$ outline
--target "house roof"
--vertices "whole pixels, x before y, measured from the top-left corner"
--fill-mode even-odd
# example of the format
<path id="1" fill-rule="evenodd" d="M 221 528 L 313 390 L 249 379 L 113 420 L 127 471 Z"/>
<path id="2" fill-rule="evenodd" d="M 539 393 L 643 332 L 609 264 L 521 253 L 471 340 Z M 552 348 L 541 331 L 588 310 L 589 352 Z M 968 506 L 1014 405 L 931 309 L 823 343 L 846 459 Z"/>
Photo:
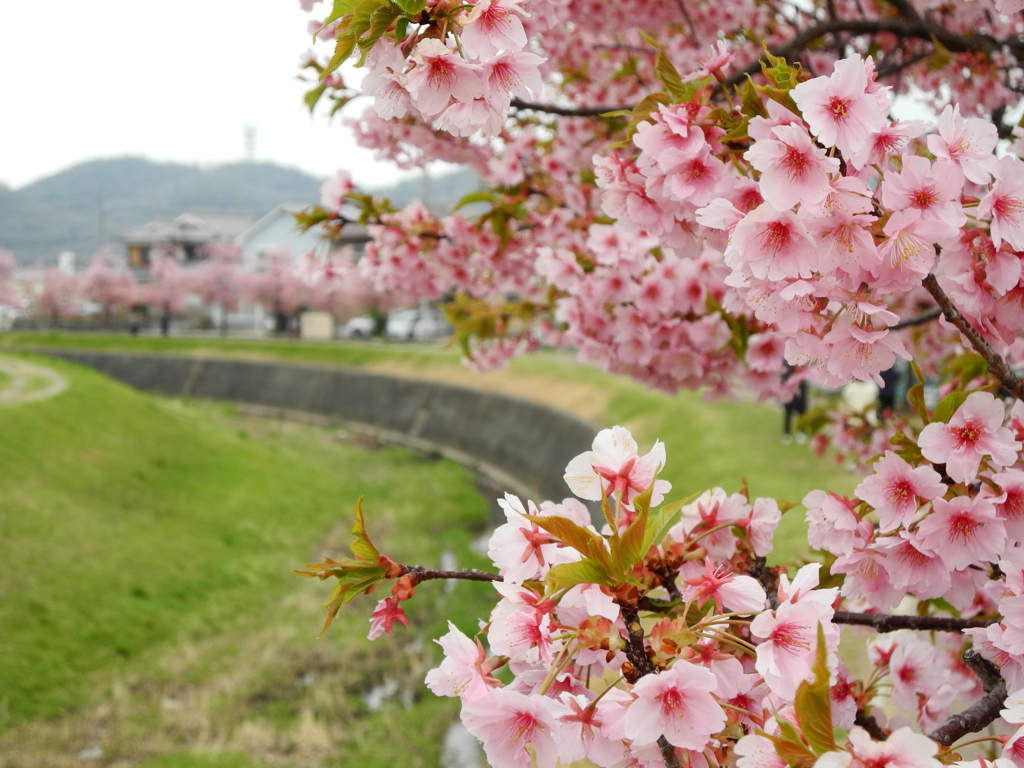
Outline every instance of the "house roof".
<path id="1" fill-rule="evenodd" d="M 236 241 L 244 245 L 283 217 L 289 217 L 308 208 L 308 205 L 287 203 L 279 205 L 250 225 L 236 237 Z M 345 227 L 340 242 L 366 242 L 369 238 L 366 226 L 358 224 L 352 224 Z M 343 209 L 342 213 L 351 218 L 358 218 L 359 212 L 353 205 L 348 209 Z"/>
<path id="2" fill-rule="evenodd" d="M 185 212 L 172 220 L 158 219 L 124 233 L 121 238 L 129 244 L 169 244 L 200 245 L 214 240 L 235 238 L 254 222 L 254 218 L 250 214 L 201 210 Z"/>

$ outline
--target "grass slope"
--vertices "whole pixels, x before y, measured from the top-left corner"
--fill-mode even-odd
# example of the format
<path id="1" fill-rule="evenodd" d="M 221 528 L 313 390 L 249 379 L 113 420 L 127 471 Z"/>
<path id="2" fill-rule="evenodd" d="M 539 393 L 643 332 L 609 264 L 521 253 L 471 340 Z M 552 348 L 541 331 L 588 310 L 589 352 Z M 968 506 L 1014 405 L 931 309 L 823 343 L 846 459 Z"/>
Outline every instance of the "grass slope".
<path id="1" fill-rule="evenodd" d="M 462 366 L 457 351 L 419 345 L 356 342 L 316 343 L 144 337 L 58 333 L 9 333 L 0 346 L 70 347 L 103 350 L 275 359 L 287 362 L 355 366 L 408 376 L 436 379 L 484 389 L 491 389 L 548 403 L 586 417 L 605 427 L 620 423 L 633 431 L 643 451 L 658 438 L 666 444 L 668 463 L 664 475 L 676 488 L 671 498 L 680 498 L 719 484 L 730 492 L 737 489 L 745 476 L 753 496 L 771 496 L 798 502 L 810 491 L 819 488 L 850 494 L 859 479 L 827 457 L 818 457 L 805 446 L 781 444 L 781 408 L 747 401 L 710 404 L 698 393 L 682 391 L 671 397 L 576 362 L 568 353 L 544 352 L 516 359 L 504 370 L 481 374 Z M 807 553 L 802 513 L 797 510 L 785 517 L 778 542 L 789 551 Z"/>
<path id="2" fill-rule="evenodd" d="M 444 634 L 443 616 L 453 616 L 467 631 L 487 609 L 484 592 L 435 593 L 413 605 L 410 634 L 371 646 L 365 639 L 370 598 L 340 619 L 321 642 L 315 639 L 329 585 L 295 578 L 289 571 L 325 554 L 339 555 L 346 546 L 354 499 L 365 494 L 371 534 L 399 560 L 437 564 L 443 549 L 453 552 L 460 565 L 483 565 L 467 546 L 486 529 L 487 507 L 465 470 L 452 463 L 429 461 L 403 450 L 369 451 L 344 442 L 326 430 L 236 418 L 229 407 L 155 399 L 71 364 L 39 359 L 68 377 L 70 388 L 52 399 L 2 409 L 0 418 L 0 628 L 0 765 L 59 766 L 101 732 L 106 757 L 137 760 L 199 744 L 279 757 L 305 741 L 321 745 L 322 756 L 353 754 L 368 766 L 393 760 L 404 750 L 416 753 L 415 765 L 435 764 L 440 737 L 453 716 L 450 702 L 410 695 L 406 703 L 418 729 L 396 733 L 393 701 L 374 714 L 362 698 L 370 685 L 388 676 L 420 680 L 435 658 L 421 638 Z M 155 766 L 204 765 L 205 758 L 183 758 Z M 211 757 L 210 766 L 249 765 L 229 757 Z"/>

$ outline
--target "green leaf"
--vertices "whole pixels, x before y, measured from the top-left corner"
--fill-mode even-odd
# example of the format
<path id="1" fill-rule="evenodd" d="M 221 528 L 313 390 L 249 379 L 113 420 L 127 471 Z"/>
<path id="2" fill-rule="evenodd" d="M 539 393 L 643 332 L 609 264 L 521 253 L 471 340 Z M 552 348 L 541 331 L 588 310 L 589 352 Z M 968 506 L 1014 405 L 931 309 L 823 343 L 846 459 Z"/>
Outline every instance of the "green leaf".
<path id="1" fill-rule="evenodd" d="M 601 484 L 601 493 L 602 491 L 601 504 L 603 513 L 608 524 L 611 529 L 613 538 L 618 537 L 617 527 L 603 481 Z"/>
<path id="2" fill-rule="evenodd" d="M 410 21 L 408 18 L 400 18 L 396 25 L 395 37 L 398 42 L 401 42 L 405 40 L 407 36 L 407 32 Z"/>
<path id="3" fill-rule="evenodd" d="M 669 530 L 678 520 L 682 503 L 678 503 L 658 509 L 649 516 L 645 533 L 644 548 L 644 553 L 653 545 L 660 544 Z"/>
<path id="4" fill-rule="evenodd" d="M 956 390 L 943 397 L 937 404 L 932 415 L 932 421 L 935 422 L 947 423 L 951 417 L 964 401 L 967 397 L 969 393 L 961 390 Z"/>
<path id="5" fill-rule="evenodd" d="M 560 564 L 551 568 L 545 576 L 545 582 L 553 592 L 583 583 L 592 583 L 610 586 L 615 583 L 608 572 L 600 563 L 587 559 L 576 562 Z"/>
<path id="6" fill-rule="evenodd" d="M 684 82 L 676 69 L 666 55 L 660 43 L 646 33 L 640 30 L 641 37 L 658 52 L 655 63 L 655 72 L 666 91 L 678 102 L 693 101 L 700 90 L 714 82 L 712 77 L 704 78 Z"/>
<path id="7" fill-rule="evenodd" d="M 467 205 L 478 202 L 484 202 L 493 203 L 494 199 L 495 190 L 477 190 L 467 194 L 462 197 L 453 209 L 453 212 L 458 210 Z"/>
<path id="8" fill-rule="evenodd" d="M 917 383 L 910 388 L 908 392 L 908 400 L 925 424 L 929 424 L 929 417 L 926 405 L 924 399 L 924 385 L 925 377 L 917 363 L 911 360 L 911 366 L 914 374 L 917 379 Z"/>
<path id="9" fill-rule="evenodd" d="M 622 577 L 626 578 L 632 570 L 633 566 L 642 559 L 649 549 L 649 540 L 647 536 L 647 527 L 650 504 L 656 481 L 652 480 L 651 484 L 633 499 L 635 518 L 627 527 L 620 537 L 613 538 L 610 542 L 612 560 Z"/>
<path id="10" fill-rule="evenodd" d="M 323 95 L 326 89 L 326 85 L 318 85 L 306 93 L 303 98 L 304 102 L 312 114 L 317 103 Z"/>
<path id="11" fill-rule="evenodd" d="M 348 14 L 353 12 L 357 4 L 358 0 L 334 0 L 333 7 L 330 15 L 324 21 L 318 32 L 328 25 Z"/>
<path id="12" fill-rule="evenodd" d="M 545 516 L 524 515 L 524 517 L 552 535 L 561 542 L 577 550 L 586 557 L 599 562 L 607 568 L 610 564 L 604 538 L 598 534 L 583 527 L 566 518 L 559 515 Z"/>
<path id="13" fill-rule="evenodd" d="M 778 756 L 792 768 L 813 768 L 817 759 L 814 753 L 803 744 L 795 727 L 792 723 L 782 718 L 778 718 L 777 722 L 780 732 L 777 736 L 771 735 L 759 730 L 758 734 L 766 737 L 772 742 Z"/>
<path id="14" fill-rule="evenodd" d="M 988 365 L 982 356 L 974 352 L 970 352 L 957 356 L 946 365 L 944 370 L 966 387 L 973 380 L 984 376 L 988 371 Z"/>
<path id="15" fill-rule="evenodd" d="M 363 66 L 369 53 L 388 29 L 402 14 L 401 8 L 393 2 L 388 2 L 373 9 L 370 18 L 370 23 L 366 32 L 366 36 L 359 40 L 357 44 L 361 51 L 361 56 L 356 66 Z"/>
<path id="16" fill-rule="evenodd" d="M 418 17 L 422 12 L 426 6 L 426 0 L 395 0 L 395 3 L 401 8 L 402 12 L 409 16 Z"/>
<path id="17" fill-rule="evenodd" d="M 362 505 L 363 497 L 357 499 L 354 522 L 350 532 L 358 538 L 350 544 L 350 548 L 354 555 L 364 561 L 372 562 L 375 566 L 378 561 L 379 553 L 377 549 L 372 543 L 366 533 Z"/>
<path id="18" fill-rule="evenodd" d="M 812 668 L 815 677 L 812 682 L 805 681 L 801 683 L 797 690 L 794 701 L 795 712 L 801 727 L 801 732 L 814 753 L 819 756 L 838 749 L 834 738 L 829 687 L 829 671 L 827 665 L 827 650 L 823 626 L 819 621 L 815 662 Z"/>
<path id="19" fill-rule="evenodd" d="M 371 29 L 373 13 L 387 0 L 362 0 L 354 8 L 351 13 L 343 16 L 337 32 L 337 40 L 334 54 L 321 75 L 321 80 L 333 72 L 351 56 L 363 35 Z"/>

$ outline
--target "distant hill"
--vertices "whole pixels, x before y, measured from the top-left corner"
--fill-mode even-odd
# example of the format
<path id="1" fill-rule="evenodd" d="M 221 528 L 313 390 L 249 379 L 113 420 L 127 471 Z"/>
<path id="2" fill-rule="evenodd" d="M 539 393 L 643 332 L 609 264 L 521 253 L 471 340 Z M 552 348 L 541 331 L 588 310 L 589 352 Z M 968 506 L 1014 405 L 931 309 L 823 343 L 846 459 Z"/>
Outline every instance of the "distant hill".
<path id="1" fill-rule="evenodd" d="M 20 264 L 54 264 L 60 251 L 70 250 L 87 259 L 102 238 L 117 254 L 124 251 L 118 235 L 157 218 L 172 218 L 185 211 L 197 209 L 246 213 L 258 218 L 281 203 L 312 204 L 318 202 L 322 180 L 299 170 L 262 162 L 237 163 L 212 167 L 173 163 L 160 163 L 136 156 L 84 162 L 15 191 L 0 184 L 0 246 L 12 250 Z M 374 194 L 390 195 L 397 206 L 427 195 L 433 211 L 447 211 L 464 195 L 478 187 L 477 177 L 465 170 L 428 180 L 411 179 L 390 188 L 373 190 Z"/>
<path id="2" fill-rule="evenodd" d="M 117 238 L 123 232 L 159 217 L 173 217 L 188 209 L 200 209 L 241 212 L 260 217 L 282 202 L 313 203 L 319 198 L 320 180 L 304 172 L 267 163 L 239 163 L 208 168 L 176 163 L 158 163 L 143 158 L 127 157 L 82 163 L 15 191 L 0 186 L 0 246 L 14 250 L 19 263 L 54 262 L 59 251 L 72 250 L 85 255 L 95 250 L 101 234 L 117 250 L 121 246 Z"/>

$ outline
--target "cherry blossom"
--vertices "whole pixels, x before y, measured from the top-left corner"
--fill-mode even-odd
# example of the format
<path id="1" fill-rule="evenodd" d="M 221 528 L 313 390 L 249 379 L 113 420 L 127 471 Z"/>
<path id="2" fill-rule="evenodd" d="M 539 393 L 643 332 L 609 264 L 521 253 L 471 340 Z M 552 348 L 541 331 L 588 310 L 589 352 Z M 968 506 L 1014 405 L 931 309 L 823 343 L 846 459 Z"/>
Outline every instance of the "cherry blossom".
<path id="1" fill-rule="evenodd" d="M 945 464 L 948 475 L 957 482 L 970 483 L 977 475 L 982 459 L 987 455 L 991 464 L 1000 467 L 1007 467 L 1015 462 L 1022 445 L 1014 440 L 1010 430 L 1001 426 L 1005 415 L 1004 406 L 987 392 L 975 392 L 970 394 L 946 424 L 935 422 L 927 425 L 922 431 L 918 441 L 923 455 L 932 462 Z"/>
<path id="2" fill-rule="evenodd" d="M 602 498 L 602 492 L 609 498 L 619 498 L 625 509 L 631 509 L 634 497 L 655 483 L 651 501 L 652 506 L 659 505 L 672 486 L 668 481 L 654 479 L 664 465 L 665 457 L 664 445 L 657 441 L 650 452 L 640 457 L 636 443 L 626 429 L 619 426 L 599 432 L 593 443 L 593 450 L 574 458 L 566 468 L 565 479 L 571 490 L 580 498 L 597 501 Z"/>
<path id="3" fill-rule="evenodd" d="M 639 746 L 655 743 L 662 734 L 674 746 L 689 749 L 700 750 L 706 745 L 710 737 L 725 725 L 725 715 L 710 694 L 717 688 L 717 681 L 711 672 L 701 667 L 681 661 L 665 672 L 643 678 L 634 685 L 633 691 L 637 698 L 629 707 L 625 721 L 625 734 Z"/>

